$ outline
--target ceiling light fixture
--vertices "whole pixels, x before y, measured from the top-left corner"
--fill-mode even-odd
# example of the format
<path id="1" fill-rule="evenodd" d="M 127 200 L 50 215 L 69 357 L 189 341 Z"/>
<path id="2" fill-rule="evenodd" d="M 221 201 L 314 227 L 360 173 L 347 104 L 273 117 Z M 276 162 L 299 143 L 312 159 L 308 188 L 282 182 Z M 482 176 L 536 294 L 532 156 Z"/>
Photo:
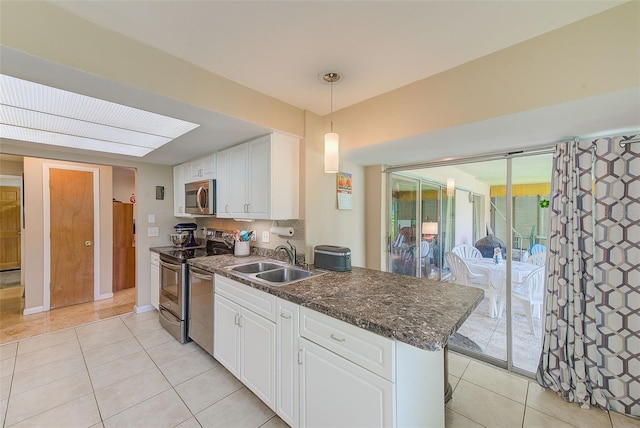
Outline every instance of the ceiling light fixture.
<path id="1" fill-rule="evenodd" d="M 193 123 L 91 97 L 0 74 L 0 137 L 62 147 L 141 157 L 200 125 Z"/>
<path id="2" fill-rule="evenodd" d="M 323 80 L 330 84 L 331 90 L 331 117 L 330 115 L 331 127 L 330 132 L 324 135 L 324 169 L 325 173 L 338 173 L 339 167 L 339 135 L 333 132 L 333 83 L 338 81 L 342 78 L 337 72 L 329 72 L 322 76 Z"/>

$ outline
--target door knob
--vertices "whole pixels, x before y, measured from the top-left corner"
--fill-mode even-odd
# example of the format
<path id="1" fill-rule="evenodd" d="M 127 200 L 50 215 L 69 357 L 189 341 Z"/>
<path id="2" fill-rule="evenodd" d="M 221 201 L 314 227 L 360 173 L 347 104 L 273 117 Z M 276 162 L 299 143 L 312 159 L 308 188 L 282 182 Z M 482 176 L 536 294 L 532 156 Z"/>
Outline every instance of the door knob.
<path id="1" fill-rule="evenodd" d="M 88 240 L 86 241 L 85 242 L 85 246 L 90 246 L 92 245 L 92 241 Z"/>

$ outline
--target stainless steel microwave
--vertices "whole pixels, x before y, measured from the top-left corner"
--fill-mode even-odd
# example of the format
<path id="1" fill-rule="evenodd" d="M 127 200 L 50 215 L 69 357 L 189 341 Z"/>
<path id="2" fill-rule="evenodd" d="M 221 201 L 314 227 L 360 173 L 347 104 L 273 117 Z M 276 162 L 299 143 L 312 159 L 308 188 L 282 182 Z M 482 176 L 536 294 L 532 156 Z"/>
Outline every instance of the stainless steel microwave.
<path id="1" fill-rule="evenodd" d="M 216 214 L 216 180 L 206 180 L 204 181 L 195 182 L 185 184 L 185 212 L 187 213 L 205 215 L 212 215 Z"/>

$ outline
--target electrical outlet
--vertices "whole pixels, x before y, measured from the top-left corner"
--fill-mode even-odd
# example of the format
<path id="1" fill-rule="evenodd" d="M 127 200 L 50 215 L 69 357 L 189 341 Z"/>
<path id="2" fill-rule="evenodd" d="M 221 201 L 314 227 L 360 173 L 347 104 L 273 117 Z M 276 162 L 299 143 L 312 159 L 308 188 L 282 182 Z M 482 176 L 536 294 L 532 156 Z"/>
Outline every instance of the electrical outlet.
<path id="1" fill-rule="evenodd" d="M 262 236 L 262 243 L 269 243 L 270 240 L 270 236 L 269 231 L 263 231 Z"/>
<path id="2" fill-rule="evenodd" d="M 147 236 L 150 237 L 155 237 L 159 236 L 159 228 L 157 227 L 149 227 L 148 230 Z"/>
<path id="3" fill-rule="evenodd" d="M 156 218 L 155 219 L 155 214 L 149 214 L 148 217 L 148 223 L 151 224 L 155 224 Z"/>

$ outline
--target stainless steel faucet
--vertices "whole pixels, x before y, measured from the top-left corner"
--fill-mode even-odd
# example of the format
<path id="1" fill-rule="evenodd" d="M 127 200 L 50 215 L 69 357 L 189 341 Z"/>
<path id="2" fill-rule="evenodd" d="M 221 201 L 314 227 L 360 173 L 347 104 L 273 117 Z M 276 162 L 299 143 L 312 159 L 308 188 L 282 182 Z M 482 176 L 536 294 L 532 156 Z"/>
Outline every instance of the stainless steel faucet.
<path id="1" fill-rule="evenodd" d="M 289 248 L 288 248 L 284 245 L 280 245 L 276 247 L 274 251 L 277 253 L 278 251 L 283 250 L 286 252 L 291 264 L 294 265 L 296 264 L 296 258 L 297 256 L 296 247 L 293 245 L 287 240 L 286 242 L 289 246 Z"/>

